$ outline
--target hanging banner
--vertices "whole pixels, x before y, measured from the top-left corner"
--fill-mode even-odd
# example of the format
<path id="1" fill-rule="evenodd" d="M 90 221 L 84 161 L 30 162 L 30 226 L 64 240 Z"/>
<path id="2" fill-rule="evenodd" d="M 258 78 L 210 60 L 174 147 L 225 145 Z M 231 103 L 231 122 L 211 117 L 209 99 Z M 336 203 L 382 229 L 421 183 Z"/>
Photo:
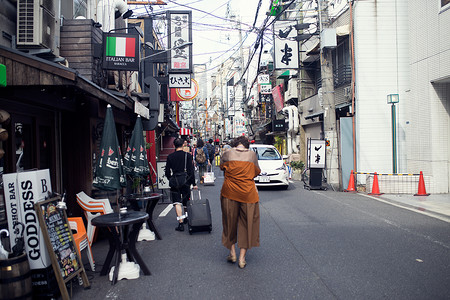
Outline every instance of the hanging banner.
<path id="1" fill-rule="evenodd" d="M 297 35 L 297 30 L 295 29 L 296 21 L 278 21 L 273 24 L 274 40 L 274 65 L 275 69 L 297 69 L 299 66 L 299 58 L 298 43 L 295 39 Z"/>
<path id="2" fill-rule="evenodd" d="M 192 11 L 167 11 L 167 18 L 169 23 L 168 30 L 168 40 L 169 48 L 173 48 L 192 41 Z M 169 51 L 169 73 L 192 73 L 192 50 L 190 45 L 183 48 L 177 48 Z"/>
<path id="3" fill-rule="evenodd" d="M 281 92 L 282 90 L 282 84 L 280 84 L 272 89 L 272 93 L 273 101 L 275 105 L 276 111 L 279 112 L 283 109 L 284 103 L 283 96 Z"/>
<path id="4" fill-rule="evenodd" d="M 103 68 L 109 70 L 116 70 L 139 71 L 139 36 L 137 35 L 131 34 L 103 33 Z"/>

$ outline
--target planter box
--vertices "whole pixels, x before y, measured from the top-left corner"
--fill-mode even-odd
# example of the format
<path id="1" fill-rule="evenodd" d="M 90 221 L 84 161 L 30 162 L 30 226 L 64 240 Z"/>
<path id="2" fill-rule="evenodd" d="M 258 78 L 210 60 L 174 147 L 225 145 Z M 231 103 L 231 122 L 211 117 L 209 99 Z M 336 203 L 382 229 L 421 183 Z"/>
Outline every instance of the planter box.
<path id="1" fill-rule="evenodd" d="M 302 170 L 292 170 L 292 178 L 291 178 L 292 180 L 301 181 L 301 179 L 302 175 L 301 177 Z"/>

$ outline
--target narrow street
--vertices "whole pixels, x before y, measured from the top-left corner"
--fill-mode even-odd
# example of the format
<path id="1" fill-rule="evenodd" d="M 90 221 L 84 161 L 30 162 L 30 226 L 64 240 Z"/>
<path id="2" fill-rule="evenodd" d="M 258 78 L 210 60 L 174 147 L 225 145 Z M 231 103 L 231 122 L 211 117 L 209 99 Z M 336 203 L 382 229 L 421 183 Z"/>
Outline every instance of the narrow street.
<path id="1" fill-rule="evenodd" d="M 90 272 L 84 253 L 83 257 L 91 285 L 90 291 L 77 286 L 73 286 L 73 299 L 308 299 L 446 299 L 450 293 L 450 246 L 449 223 L 358 195 L 329 191 L 310 191 L 303 189 L 301 182 L 295 181 L 288 190 L 272 189 L 260 189 L 261 231 L 261 247 L 249 250 L 247 257 L 247 267 L 242 270 L 237 266 L 226 262 L 227 251 L 221 244 L 221 217 L 219 197 L 223 177 L 216 167 L 216 185 L 200 187 L 203 197 L 210 200 L 213 222 L 212 234 L 180 232 L 175 231 L 176 223 L 174 209 L 170 210 L 166 216 L 159 216 L 168 204 L 159 204 L 155 211 L 155 223 L 163 240 L 138 242 L 138 250 L 152 273 L 151 277 L 141 275 L 138 279 L 118 281 L 113 287 L 106 277 L 100 277 L 99 273 L 108 248 L 107 240 L 103 235 L 92 245 L 97 267 L 96 273 Z"/>

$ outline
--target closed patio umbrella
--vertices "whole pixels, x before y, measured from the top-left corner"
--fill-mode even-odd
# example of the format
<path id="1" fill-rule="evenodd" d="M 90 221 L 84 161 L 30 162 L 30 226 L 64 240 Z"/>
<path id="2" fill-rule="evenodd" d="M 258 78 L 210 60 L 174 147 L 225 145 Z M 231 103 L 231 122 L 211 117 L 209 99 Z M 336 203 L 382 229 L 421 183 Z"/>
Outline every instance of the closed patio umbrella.
<path id="1" fill-rule="evenodd" d="M 129 145 L 126 152 L 124 156 L 124 168 L 125 172 L 133 178 L 144 177 L 150 174 L 148 159 L 147 161 L 146 145 L 143 134 L 143 129 L 141 117 L 138 114 L 136 121 L 132 134 Z M 139 233 L 138 241 L 145 240 L 155 240 L 155 234 L 146 227 L 146 223 L 144 223 L 142 228 Z"/>
<path id="2" fill-rule="evenodd" d="M 146 145 L 143 134 L 143 129 L 141 117 L 138 115 L 132 134 L 129 145 L 125 154 L 124 159 L 124 171 L 132 177 L 145 177 L 150 173 L 146 150 Z"/>
<path id="3" fill-rule="evenodd" d="M 123 159 L 117 136 L 115 124 L 111 105 L 107 106 L 106 114 L 102 136 L 100 150 L 100 154 L 95 168 L 93 186 L 103 190 L 111 191 L 120 189 L 126 186 L 126 180 L 123 168 Z"/>

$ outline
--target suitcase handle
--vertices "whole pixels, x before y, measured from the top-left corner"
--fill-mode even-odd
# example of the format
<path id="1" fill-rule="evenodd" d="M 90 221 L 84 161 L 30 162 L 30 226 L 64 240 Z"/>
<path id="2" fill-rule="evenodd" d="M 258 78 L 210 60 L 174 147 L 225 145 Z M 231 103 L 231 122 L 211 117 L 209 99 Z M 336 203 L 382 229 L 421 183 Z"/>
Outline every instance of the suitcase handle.
<path id="1" fill-rule="evenodd" d="M 198 192 L 198 200 L 201 200 L 201 191 L 198 189 L 195 190 Z M 191 190 L 191 200 L 194 200 L 194 190 Z"/>

